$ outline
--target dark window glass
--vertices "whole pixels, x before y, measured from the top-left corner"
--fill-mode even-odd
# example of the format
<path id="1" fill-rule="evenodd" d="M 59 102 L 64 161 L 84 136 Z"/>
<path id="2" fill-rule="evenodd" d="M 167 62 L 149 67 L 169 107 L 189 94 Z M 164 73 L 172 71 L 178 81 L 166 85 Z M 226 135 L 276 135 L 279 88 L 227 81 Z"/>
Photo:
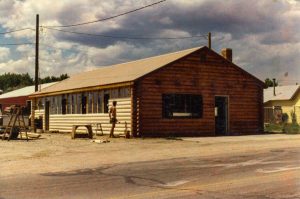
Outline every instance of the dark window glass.
<path id="1" fill-rule="evenodd" d="M 81 110 L 83 109 L 81 109 L 82 105 L 82 95 L 80 94 L 76 94 L 76 108 L 77 106 L 76 110 L 76 114 L 81 114 Z"/>
<path id="2" fill-rule="evenodd" d="M 27 102 L 26 100 L 26 104 L 25 111 L 22 113 L 25 115 L 30 115 L 31 113 L 31 102 L 29 99 Z M 1 112 L 1 107 L 0 110 Z"/>
<path id="3" fill-rule="evenodd" d="M 202 96 L 200 95 L 186 94 L 164 94 L 162 95 L 163 107 L 162 106 L 163 114 L 163 118 L 200 118 L 202 117 L 203 107 Z"/>
<path id="4" fill-rule="evenodd" d="M 82 94 L 81 101 L 81 108 L 82 112 L 80 113 L 85 114 L 86 114 L 87 110 L 86 109 L 87 101 L 87 97 L 83 95 Z"/>
<path id="5" fill-rule="evenodd" d="M 88 103 L 87 101 L 88 105 L 88 111 L 86 112 L 91 113 L 93 112 L 93 111 L 92 107 L 93 109 L 93 96 L 91 92 L 89 92 L 88 95 Z"/>
<path id="6" fill-rule="evenodd" d="M 104 113 L 108 113 L 109 109 L 109 98 L 110 98 L 109 94 L 105 94 L 104 97 Z"/>
<path id="7" fill-rule="evenodd" d="M 93 92 L 92 94 L 93 100 L 92 105 L 93 103 L 93 113 L 97 113 L 97 96 L 98 92 Z"/>
<path id="8" fill-rule="evenodd" d="M 66 104 L 67 108 L 67 114 L 71 114 L 71 110 L 72 102 L 71 98 L 72 94 L 68 94 L 70 95 L 67 95 L 67 106 Z"/>
<path id="9" fill-rule="evenodd" d="M 76 101 L 75 98 L 76 100 L 76 95 L 72 94 L 71 95 L 71 113 L 74 114 L 76 113 L 75 106 Z"/>
<path id="10" fill-rule="evenodd" d="M 61 108 L 63 116 L 65 114 L 66 114 L 67 103 L 67 99 L 63 98 L 65 99 L 62 99 L 61 106 L 62 104 L 62 110 Z"/>

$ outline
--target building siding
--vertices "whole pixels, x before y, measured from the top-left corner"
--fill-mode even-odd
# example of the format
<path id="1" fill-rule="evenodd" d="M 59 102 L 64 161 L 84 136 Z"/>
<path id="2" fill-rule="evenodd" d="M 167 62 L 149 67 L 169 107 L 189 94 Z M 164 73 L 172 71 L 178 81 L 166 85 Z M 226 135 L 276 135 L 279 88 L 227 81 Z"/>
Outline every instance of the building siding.
<path id="1" fill-rule="evenodd" d="M 29 101 L 28 96 L 19 96 L 21 97 L 16 97 L 8 98 L 0 99 L 0 103 L 2 106 L 3 111 L 6 107 L 12 106 L 10 105 L 15 105 L 26 106 L 26 102 L 28 99 Z"/>
<path id="2" fill-rule="evenodd" d="M 297 123 L 299 123 L 300 121 L 300 95 L 298 92 L 298 94 L 294 99 L 290 100 L 275 100 L 267 102 L 264 104 L 264 108 L 267 109 L 273 110 L 273 107 L 278 106 L 280 106 L 282 110 L 282 113 L 286 113 L 289 117 L 288 118 L 288 123 L 292 123 L 292 119 L 291 114 L 292 111 L 295 112 L 296 116 Z"/>
<path id="3" fill-rule="evenodd" d="M 67 114 L 63 115 L 59 114 L 51 115 L 50 113 L 49 122 L 49 131 L 69 132 L 73 131 L 72 130 L 72 125 L 79 124 L 90 124 L 101 123 L 104 134 L 109 134 L 111 128 L 111 124 L 109 122 L 109 117 L 108 113 L 100 113 L 96 114 Z M 127 124 L 127 129 L 131 132 L 131 98 L 119 98 L 115 99 L 109 99 L 109 105 L 111 105 L 113 100 L 117 101 L 117 118 L 119 123 L 116 123 L 115 134 L 120 134 L 124 133 L 125 129 L 125 121 Z M 84 132 L 87 130 L 83 127 L 78 128 L 78 132 Z M 44 112 L 43 111 L 36 112 L 37 116 Z M 45 130 L 45 120 L 43 124 Z"/>
<path id="4" fill-rule="evenodd" d="M 137 114 L 139 119 L 138 124 L 138 130 L 141 135 L 146 136 L 155 136 L 178 135 L 190 136 L 194 135 L 207 136 L 211 136 L 215 135 L 215 127 L 214 102 L 215 96 L 229 96 L 229 131 L 230 135 L 261 133 L 263 129 L 263 91 L 262 84 L 251 76 L 234 67 L 222 58 L 207 49 L 195 52 L 188 56 L 145 76 L 138 81 L 137 88 L 137 97 L 138 107 Z M 198 119 L 168 119 L 162 118 L 162 93 L 193 94 L 200 94 L 203 98 L 203 117 Z M 206 61 L 200 61 L 201 52 L 206 54 Z"/>

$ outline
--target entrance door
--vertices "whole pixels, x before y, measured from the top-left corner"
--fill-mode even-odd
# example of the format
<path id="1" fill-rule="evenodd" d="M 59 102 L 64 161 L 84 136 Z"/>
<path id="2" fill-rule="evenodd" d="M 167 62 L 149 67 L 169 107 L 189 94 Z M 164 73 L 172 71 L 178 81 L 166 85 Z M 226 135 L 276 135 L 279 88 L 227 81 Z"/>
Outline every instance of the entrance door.
<path id="1" fill-rule="evenodd" d="M 228 131 L 228 99 L 227 97 L 217 96 L 215 98 L 215 134 L 218 135 L 222 136 L 223 135 L 227 135 Z"/>
<path id="2" fill-rule="evenodd" d="M 48 101 L 46 101 L 45 106 L 45 129 L 46 131 L 49 130 L 49 126 L 50 120 L 49 122 L 50 108 L 50 102 Z"/>

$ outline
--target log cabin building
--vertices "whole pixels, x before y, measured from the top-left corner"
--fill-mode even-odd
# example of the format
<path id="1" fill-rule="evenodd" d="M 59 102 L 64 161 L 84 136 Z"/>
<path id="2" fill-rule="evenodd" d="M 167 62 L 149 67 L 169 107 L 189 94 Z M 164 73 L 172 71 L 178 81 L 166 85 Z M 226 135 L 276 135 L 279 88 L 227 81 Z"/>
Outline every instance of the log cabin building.
<path id="1" fill-rule="evenodd" d="M 124 133 L 125 122 L 133 136 L 139 136 L 200 136 L 233 135 L 255 134 L 263 132 L 263 93 L 264 83 L 239 67 L 232 62 L 232 49 L 223 49 L 221 55 L 206 47 L 199 47 L 181 51 L 115 65 L 104 67 L 95 70 L 80 73 L 29 96 L 36 99 L 40 105 L 37 111 L 44 116 L 44 129 L 52 131 L 63 131 L 70 132 L 73 124 L 101 123 L 104 133 L 109 133 L 110 127 L 108 116 L 108 111 L 112 101 L 117 101 L 117 117 L 120 123 L 116 125 L 115 133 Z"/>

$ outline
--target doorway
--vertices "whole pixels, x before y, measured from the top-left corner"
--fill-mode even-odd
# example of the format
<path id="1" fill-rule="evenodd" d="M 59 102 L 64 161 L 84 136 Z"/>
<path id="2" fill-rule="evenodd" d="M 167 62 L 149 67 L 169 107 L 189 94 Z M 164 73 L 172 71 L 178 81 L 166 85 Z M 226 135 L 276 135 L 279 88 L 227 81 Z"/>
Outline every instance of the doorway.
<path id="1" fill-rule="evenodd" d="M 224 96 L 216 96 L 215 99 L 215 135 L 220 136 L 228 135 L 228 97 Z"/>
<path id="2" fill-rule="evenodd" d="M 50 108 L 50 101 L 46 101 L 45 104 L 45 130 L 48 131 L 49 130 L 49 126 L 50 120 L 49 122 Z"/>

